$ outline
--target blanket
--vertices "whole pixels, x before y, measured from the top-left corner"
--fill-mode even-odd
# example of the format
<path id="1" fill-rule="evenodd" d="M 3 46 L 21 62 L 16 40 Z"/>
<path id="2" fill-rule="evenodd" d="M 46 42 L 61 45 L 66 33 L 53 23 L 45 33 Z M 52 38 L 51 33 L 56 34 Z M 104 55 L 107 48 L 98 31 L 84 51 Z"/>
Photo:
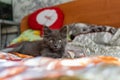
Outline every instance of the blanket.
<path id="1" fill-rule="evenodd" d="M 0 80 L 120 80 L 120 66 L 120 60 L 117 58 L 108 56 L 104 56 L 88 57 L 73 59 L 56 59 L 44 57 L 31 57 L 27 56 L 21 57 L 17 55 L 8 53 L 0 52 Z M 109 77 L 107 76 L 110 75 Z"/>
<path id="2" fill-rule="evenodd" d="M 74 56 L 74 57 L 83 55 L 88 56 L 94 56 L 99 55 L 110 56 L 119 57 L 120 59 L 120 30 L 119 28 L 115 28 L 110 26 L 97 25 L 91 24 L 78 23 L 74 23 L 74 24 L 67 25 L 70 29 L 69 34 L 75 35 L 73 36 L 75 37 L 72 42 L 68 42 L 67 46 L 66 47 L 66 52 L 71 51 L 76 54 Z"/>

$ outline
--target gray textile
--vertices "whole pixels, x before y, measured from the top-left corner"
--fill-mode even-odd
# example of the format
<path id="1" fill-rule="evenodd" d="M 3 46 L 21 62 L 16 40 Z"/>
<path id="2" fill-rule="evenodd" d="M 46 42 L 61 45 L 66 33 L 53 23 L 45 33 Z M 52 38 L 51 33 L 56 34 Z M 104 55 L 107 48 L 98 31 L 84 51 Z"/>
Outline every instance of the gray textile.
<path id="1" fill-rule="evenodd" d="M 66 47 L 66 52 L 71 51 L 78 55 L 93 56 L 101 55 L 108 56 L 120 57 L 120 30 L 119 28 L 115 28 L 110 26 L 102 26 L 92 25 L 92 24 L 90 25 L 82 23 L 77 23 L 68 25 L 69 26 L 73 25 L 71 26 L 75 28 L 74 30 L 73 31 L 74 35 L 75 33 L 74 34 L 75 30 L 74 32 L 75 29 L 77 30 L 76 33 L 81 33 L 78 35 L 76 35 L 75 39 L 71 42 L 68 43 Z M 104 29 L 100 29 L 103 27 L 104 27 Z M 72 35 L 72 31 L 71 29 L 71 33 Z"/>
<path id="2" fill-rule="evenodd" d="M 2 52 L 6 52 L 7 53 L 13 50 L 15 48 L 6 48 L 1 50 L 0 51 Z"/>

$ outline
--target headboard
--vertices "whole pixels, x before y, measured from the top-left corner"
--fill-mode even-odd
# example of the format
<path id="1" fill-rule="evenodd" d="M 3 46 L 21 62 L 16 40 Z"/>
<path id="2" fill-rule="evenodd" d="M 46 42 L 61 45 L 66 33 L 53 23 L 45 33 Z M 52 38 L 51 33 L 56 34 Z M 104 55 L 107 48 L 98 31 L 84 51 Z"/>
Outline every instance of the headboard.
<path id="1" fill-rule="evenodd" d="M 64 13 L 65 17 L 64 24 L 67 24 L 75 22 L 80 22 L 94 24 L 99 24 L 108 25 L 115 26 L 119 27 L 120 25 L 120 0 L 114 0 L 116 1 L 112 0 L 75 0 L 75 1 L 68 3 L 60 5 L 57 6 L 60 7 Z"/>
<path id="2" fill-rule="evenodd" d="M 59 5 L 56 6 L 62 9 L 60 10 L 64 11 L 63 12 L 65 16 L 64 23 L 64 25 L 74 23 L 81 23 L 79 22 L 84 23 L 94 24 L 103 25 L 107 25 L 111 26 L 118 27 L 120 26 L 120 0 L 114 0 L 116 1 L 112 0 L 74 0 L 71 2 Z M 25 30 L 21 25 L 21 31 L 24 31 Z M 26 18 L 23 19 L 26 19 L 27 19 L 28 15 Z M 22 21 L 21 24 L 23 23 Z M 25 21 L 27 20 L 23 20 Z"/>

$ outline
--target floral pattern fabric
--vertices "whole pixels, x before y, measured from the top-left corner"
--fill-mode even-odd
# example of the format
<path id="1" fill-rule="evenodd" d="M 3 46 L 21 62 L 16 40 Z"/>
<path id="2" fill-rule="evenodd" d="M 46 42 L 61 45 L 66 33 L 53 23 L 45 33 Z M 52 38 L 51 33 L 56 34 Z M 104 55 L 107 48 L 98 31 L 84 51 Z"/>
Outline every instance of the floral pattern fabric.
<path id="1" fill-rule="evenodd" d="M 102 56 L 92 57 L 88 57 L 73 59 L 56 59 L 44 57 L 29 57 L 29 56 L 22 58 L 16 55 L 8 53 L 0 52 L 0 80 L 120 80 L 120 61 L 118 58 L 107 56 L 109 57 Z M 109 77 L 107 76 L 110 75 Z M 97 76 L 94 76 L 95 75 Z"/>

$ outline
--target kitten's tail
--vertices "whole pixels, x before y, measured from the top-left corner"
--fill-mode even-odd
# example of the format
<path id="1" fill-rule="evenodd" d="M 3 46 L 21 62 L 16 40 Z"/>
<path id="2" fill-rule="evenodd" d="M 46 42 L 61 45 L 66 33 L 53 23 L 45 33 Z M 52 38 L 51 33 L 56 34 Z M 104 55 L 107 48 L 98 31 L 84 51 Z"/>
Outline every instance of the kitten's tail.
<path id="1" fill-rule="evenodd" d="M 0 50 L 1 52 L 5 52 L 6 53 L 10 52 L 14 50 L 14 48 L 7 48 Z"/>
<path id="2" fill-rule="evenodd" d="M 23 45 L 18 45 L 20 46 L 16 46 L 11 48 L 7 48 L 0 50 L 1 52 L 10 53 L 14 52 L 18 52 L 22 49 Z"/>

